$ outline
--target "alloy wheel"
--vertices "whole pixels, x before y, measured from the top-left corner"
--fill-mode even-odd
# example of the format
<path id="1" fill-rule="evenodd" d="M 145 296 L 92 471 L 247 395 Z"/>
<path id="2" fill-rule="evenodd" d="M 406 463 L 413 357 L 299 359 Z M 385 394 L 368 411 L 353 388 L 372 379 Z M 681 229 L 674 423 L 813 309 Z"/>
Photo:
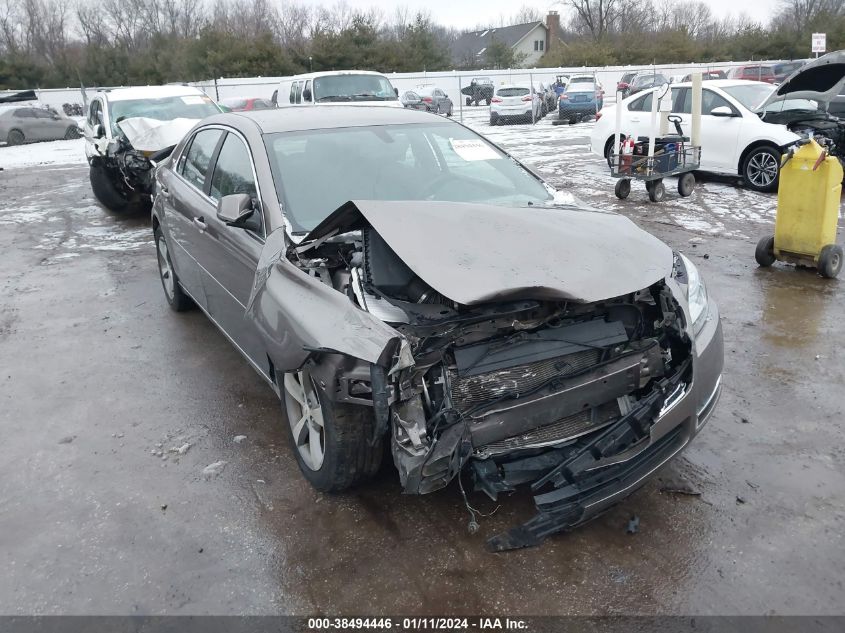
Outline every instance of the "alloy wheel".
<path id="1" fill-rule="evenodd" d="M 175 286 L 173 273 L 173 269 L 166 242 L 162 236 L 158 241 L 158 263 L 163 286 L 169 300 L 174 300 Z"/>
<path id="2" fill-rule="evenodd" d="M 767 187 L 771 185 L 777 177 L 778 171 L 778 163 L 776 157 L 768 152 L 765 151 L 754 154 L 750 159 L 746 171 L 747 178 L 756 186 L 761 187 Z"/>
<path id="3" fill-rule="evenodd" d="M 307 369 L 298 372 L 285 374 L 284 381 L 286 410 L 295 444 L 303 463 L 311 470 L 319 470 L 323 463 L 325 455 L 325 427 L 322 407 L 313 381 Z"/>

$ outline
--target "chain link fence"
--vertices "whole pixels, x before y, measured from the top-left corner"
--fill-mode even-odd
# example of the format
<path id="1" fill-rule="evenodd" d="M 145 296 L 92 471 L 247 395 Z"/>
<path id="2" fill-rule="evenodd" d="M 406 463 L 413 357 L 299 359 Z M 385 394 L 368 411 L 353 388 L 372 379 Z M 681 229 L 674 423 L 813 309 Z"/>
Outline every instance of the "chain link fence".
<path id="1" fill-rule="evenodd" d="M 652 72 L 661 74 L 671 81 L 678 81 L 692 72 L 721 71 L 729 75 L 736 69 L 746 66 L 752 74 L 744 73 L 743 78 L 752 78 L 755 70 L 762 81 L 770 75 L 772 66 L 785 60 L 763 62 L 757 61 L 597 67 L 572 67 L 520 69 L 402 73 L 385 73 L 400 95 L 404 92 L 425 86 L 433 86 L 445 91 L 453 103 L 455 116 L 462 120 L 471 111 L 475 117 L 482 106 L 467 105 L 467 95 L 462 93 L 463 89 L 471 85 L 473 79 L 488 78 L 496 86 L 507 84 L 522 84 L 536 89 L 554 84 L 558 76 L 593 75 L 604 90 L 604 104 L 613 103 L 616 95 L 616 84 L 625 73 Z M 250 78 L 222 78 L 199 81 L 188 84 L 199 88 L 216 100 L 231 98 L 248 98 L 255 97 L 270 99 L 285 77 L 254 77 Z M 36 90 L 41 102 L 59 108 L 65 103 L 76 104 L 83 103 L 82 91 L 78 88 Z M 90 86 L 86 91 L 89 97 L 98 89 Z M 485 99 L 483 107 L 489 109 Z"/>

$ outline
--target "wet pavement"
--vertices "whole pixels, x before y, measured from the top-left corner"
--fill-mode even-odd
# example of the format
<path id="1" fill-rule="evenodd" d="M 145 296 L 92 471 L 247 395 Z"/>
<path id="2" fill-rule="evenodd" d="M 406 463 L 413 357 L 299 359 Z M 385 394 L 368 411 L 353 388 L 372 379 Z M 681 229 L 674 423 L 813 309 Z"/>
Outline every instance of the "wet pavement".
<path id="1" fill-rule="evenodd" d="M 681 458 L 618 507 L 574 532 L 549 538 L 540 548 L 492 555 L 483 548 L 485 538 L 529 517 L 533 507 L 527 494 L 507 499 L 473 536 L 456 485 L 426 497 L 402 496 L 393 468 L 386 466 L 374 482 L 346 496 L 316 494 L 301 478 L 287 444 L 277 398 L 200 311 L 176 315 L 167 309 L 158 278 L 148 217 L 112 217 L 93 202 L 84 166 L 46 166 L 0 172 L 0 369 L 0 613 L 131 614 L 355 614 L 724 614 L 829 614 L 845 612 L 842 566 L 845 557 L 845 450 L 843 440 L 843 282 L 823 280 L 813 272 L 782 265 L 758 270 L 752 256 L 757 237 L 771 231 L 775 199 L 738 189 L 728 181 L 707 180 L 691 199 L 650 206 L 642 193 L 618 202 L 600 159 L 586 155 L 588 126 L 539 126 L 489 129 L 477 114 L 475 125 L 589 203 L 617 209 L 694 259 L 723 313 L 726 353 L 723 398 L 711 420 Z M 680 483 L 701 493 L 698 497 L 660 490 Z M 497 509 L 485 496 L 470 499 L 483 513 Z M 637 534 L 625 534 L 631 516 L 640 518 Z"/>

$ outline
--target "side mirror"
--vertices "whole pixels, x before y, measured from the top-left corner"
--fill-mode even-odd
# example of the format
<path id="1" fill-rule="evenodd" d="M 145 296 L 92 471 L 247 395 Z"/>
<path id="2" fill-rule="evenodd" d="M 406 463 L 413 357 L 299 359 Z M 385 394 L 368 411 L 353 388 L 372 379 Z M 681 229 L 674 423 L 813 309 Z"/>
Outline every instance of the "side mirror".
<path id="1" fill-rule="evenodd" d="M 105 136 L 105 132 L 102 124 L 97 124 L 93 125 L 92 131 L 93 137 L 97 139 L 103 138 Z"/>
<path id="2" fill-rule="evenodd" d="M 394 91 L 396 96 L 397 96 L 398 98 L 399 94 L 398 88 L 395 88 L 394 86 Z"/>
<path id="3" fill-rule="evenodd" d="M 720 117 L 732 117 L 734 116 L 733 112 L 730 107 L 726 106 L 719 106 L 712 109 L 709 114 L 713 116 Z"/>
<path id="4" fill-rule="evenodd" d="M 223 196 L 218 203 L 217 212 L 217 217 L 226 224 L 232 226 L 238 226 L 254 214 L 254 209 L 251 196 L 247 194 L 242 193 Z"/>
<path id="5" fill-rule="evenodd" d="M 302 99 L 306 101 L 311 101 L 312 94 L 310 89 L 304 89 L 302 95 Z"/>

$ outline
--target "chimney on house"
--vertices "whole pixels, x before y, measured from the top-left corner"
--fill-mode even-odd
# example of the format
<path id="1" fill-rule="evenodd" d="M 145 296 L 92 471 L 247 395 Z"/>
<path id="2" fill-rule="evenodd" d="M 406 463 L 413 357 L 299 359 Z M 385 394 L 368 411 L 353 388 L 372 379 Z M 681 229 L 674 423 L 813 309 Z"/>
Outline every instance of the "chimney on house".
<path id="1" fill-rule="evenodd" d="M 551 51 L 556 48 L 560 37 L 560 17 L 558 11 L 553 11 L 553 10 L 548 13 L 546 20 L 547 33 L 546 36 L 546 45 L 545 47 L 547 52 Z"/>

